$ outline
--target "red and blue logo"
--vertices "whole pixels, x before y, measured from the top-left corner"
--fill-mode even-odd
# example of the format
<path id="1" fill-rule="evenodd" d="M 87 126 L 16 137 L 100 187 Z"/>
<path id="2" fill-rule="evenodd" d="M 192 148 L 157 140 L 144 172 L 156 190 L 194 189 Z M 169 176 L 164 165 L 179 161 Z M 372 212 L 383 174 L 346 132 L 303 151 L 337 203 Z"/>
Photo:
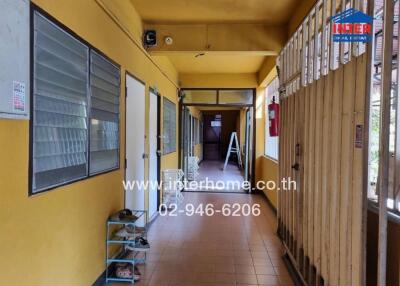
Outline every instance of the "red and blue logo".
<path id="1" fill-rule="evenodd" d="M 331 17 L 333 40 L 335 42 L 361 42 L 365 43 L 370 41 L 372 38 L 372 29 L 373 17 L 366 14 L 355 9 L 351 8 L 346 10 Z"/>

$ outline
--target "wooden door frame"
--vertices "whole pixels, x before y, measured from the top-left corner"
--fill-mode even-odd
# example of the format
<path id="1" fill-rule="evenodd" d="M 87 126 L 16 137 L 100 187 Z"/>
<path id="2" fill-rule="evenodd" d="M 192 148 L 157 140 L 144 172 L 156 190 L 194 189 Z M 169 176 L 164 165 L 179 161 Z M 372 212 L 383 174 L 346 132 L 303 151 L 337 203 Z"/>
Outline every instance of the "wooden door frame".
<path id="1" fill-rule="evenodd" d="M 157 147 L 156 145 L 157 153 L 157 183 L 161 182 L 161 156 L 162 158 L 161 149 L 161 119 L 162 121 L 161 114 L 161 100 L 162 96 L 161 95 L 158 91 L 151 87 L 149 87 L 149 105 L 150 103 L 150 94 L 153 93 L 157 98 L 157 136 Z M 161 191 L 157 186 L 157 208 L 158 210 L 161 204 Z M 151 166 L 149 161 L 149 170 Z M 149 148 L 151 143 L 149 141 Z"/>

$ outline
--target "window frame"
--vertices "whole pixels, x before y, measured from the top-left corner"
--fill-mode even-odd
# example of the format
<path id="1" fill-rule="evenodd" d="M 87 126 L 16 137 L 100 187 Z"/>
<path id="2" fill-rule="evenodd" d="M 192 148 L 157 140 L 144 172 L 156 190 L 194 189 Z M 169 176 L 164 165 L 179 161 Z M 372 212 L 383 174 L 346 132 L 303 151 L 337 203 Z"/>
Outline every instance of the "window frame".
<path id="1" fill-rule="evenodd" d="M 166 151 L 165 144 L 165 136 L 164 134 L 166 130 L 164 122 L 165 110 L 165 104 L 168 100 L 168 103 L 174 105 L 175 114 L 174 119 L 175 125 L 174 123 L 175 129 L 175 139 L 177 135 L 177 127 L 176 129 L 177 123 L 177 104 L 175 103 L 171 100 L 165 97 L 163 97 L 162 106 L 162 113 L 163 111 L 162 118 L 162 134 L 163 138 L 162 145 L 162 156 L 167 155 L 172 153 L 177 152 L 178 149 L 177 144 L 178 143 L 176 139 L 175 140 L 175 146 L 173 150 L 170 150 Z"/>
<path id="2" fill-rule="evenodd" d="M 265 103 L 263 107 L 264 109 L 265 114 L 264 123 L 264 132 L 265 130 L 264 139 L 264 156 L 270 160 L 275 161 L 273 162 L 278 162 L 279 158 L 279 143 L 280 135 L 276 136 L 277 140 L 276 145 L 277 151 L 276 153 L 277 157 L 275 158 L 269 154 L 267 154 L 267 139 L 272 137 L 268 134 L 269 130 L 269 123 L 268 104 L 269 106 L 268 97 L 268 89 L 270 85 L 274 84 L 274 81 L 278 81 L 278 76 L 275 76 L 267 85 L 265 88 L 264 93 L 264 101 Z M 279 104 L 279 91 L 278 93 L 278 97 L 275 102 Z M 278 84 L 279 86 L 279 81 Z"/>
<path id="3" fill-rule="evenodd" d="M 30 43 L 29 76 L 30 78 L 29 99 L 31 103 L 29 107 L 30 108 L 29 123 L 29 146 L 28 179 L 28 195 L 29 197 L 41 194 L 68 185 L 94 177 L 120 170 L 121 166 L 121 96 L 122 92 L 121 85 L 121 80 L 122 76 L 121 65 L 117 63 L 101 51 L 85 40 L 65 25 L 38 6 L 31 2 L 30 5 Z M 80 177 L 60 184 L 50 186 L 34 192 L 33 185 L 33 145 L 34 123 L 34 70 L 35 41 L 34 32 L 35 28 L 34 21 L 35 13 L 37 13 L 52 24 L 88 48 L 88 76 L 87 91 L 87 119 L 88 125 L 87 129 L 88 135 L 87 143 L 88 147 L 86 156 L 87 162 L 87 170 L 85 176 Z M 116 167 L 112 168 L 92 174 L 90 174 L 90 122 L 91 116 L 90 112 L 91 106 L 91 85 L 90 77 L 91 69 L 90 65 L 91 61 L 90 57 L 92 52 L 95 52 L 117 68 L 120 72 L 119 93 L 119 97 L 120 101 L 119 105 L 118 124 L 118 163 Z"/>

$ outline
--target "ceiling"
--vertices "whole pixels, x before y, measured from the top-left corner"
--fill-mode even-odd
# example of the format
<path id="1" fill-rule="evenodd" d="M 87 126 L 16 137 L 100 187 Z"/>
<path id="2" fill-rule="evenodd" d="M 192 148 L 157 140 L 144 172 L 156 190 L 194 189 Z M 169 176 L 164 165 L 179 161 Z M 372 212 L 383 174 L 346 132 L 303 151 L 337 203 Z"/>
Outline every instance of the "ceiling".
<path id="1" fill-rule="evenodd" d="M 182 26 L 200 24 L 241 24 L 246 25 L 251 23 L 276 26 L 280 27 L 287 24 L 300 0 L 150 0 L 130 0 L 141 17 L 146 24 L 153 25 L 173 24 Z M 175 67 L 179 74 L 214 73 L 257 73 L 260 69 L 266 57 L 260 54 L 253 54 L 243 50 L 236 53 L 230 53 L 224 50 L 213 53 L 208 53 L 201 57 L 195 57 L 195 52 L 189 51 L 181 51 L 177 50 L 170 53 L 165 54 Z M 222 43 L 230 43 L 231 39 L 229 36 L 231 31 L 224 31 L 217 35 Z M 243 37 L 243 41 L 247 41 L 251 43 L 259 41 L 257 33 L 244 37 L 239 30 L 238 37 Z"/>
<path id="2" fill-rule="evenodd" d="M 299 0 L 151 0 L 131 0 L 143 20 L 148 23 L 242 23 L 286 24 L 287 23 L 295 7 L 299 2 Z"/>
<path id="3" fill-rule="evenodd" d="M 168 57 L 179 73 L 254 73 L 259 70 L 265 58 L 263 55 L 256 55 L 242 54 L 244 55 L 217 53 L 207 53 L 203 56 L 195 57 L 196 54 L 192 53 L 172 53 Z"/>

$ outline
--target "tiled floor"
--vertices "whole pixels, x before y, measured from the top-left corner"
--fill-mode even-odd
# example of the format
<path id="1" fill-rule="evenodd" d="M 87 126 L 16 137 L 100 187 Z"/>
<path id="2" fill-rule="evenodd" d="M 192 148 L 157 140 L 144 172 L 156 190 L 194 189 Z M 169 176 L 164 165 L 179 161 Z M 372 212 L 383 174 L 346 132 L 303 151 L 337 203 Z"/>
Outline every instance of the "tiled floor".
<path id="1" fill-rule="evenodd" d="M 181 205 L 182 209 L 188 203 L 196 206 L 200 204 L 214 204 L 214 210 L 222 209 L 223 203 L 234 204 L 261 204 L 261 215 L 257 217 L 253 216 L 243 217 L 225 217 L 219 214 L 210 217 L 197 215 L 191 216 L 180 214 L 176 217 L 158 217 L 151 227 L 148 237 L 151 247 L 146 265 L 139 265 L 142 275 L 142 280 L 134 285 L 175 286 L 191 286 L 266 285 L 294 285 L 281 258 L 283 249 L 275 233 L 276 225 L 276 220 L 275 216 L 261 196 L 240 194 L 202 193 L 185 193 L 185 202 Z M 115 283 L 110 285 L 127 285 Z"/>
<path id="2" fill-rule="evenodd" d="M 241 187 L 244 179 L 243 174 L 243 170 L 239 169 L 238 165 L 231 162 L 229 163 L 224 171 L 222 169 L 224 165 L 224 161 L 202 161 L 199 167 L 198 174 L 196 178 L 196 182 L 206 181 L 206 178 L 209 182 L 213 182 L 213 185 L 209 185 L 207 188 L 201 187 L 194 188 L 192 191 L 199 191 L 232 192 L 245 192 Z M 232 184 L 226 184 L 225 187 L 220 187 L 222 186 L 216 183 L 220 181 L 226 182 L 230 181 Z"/>

